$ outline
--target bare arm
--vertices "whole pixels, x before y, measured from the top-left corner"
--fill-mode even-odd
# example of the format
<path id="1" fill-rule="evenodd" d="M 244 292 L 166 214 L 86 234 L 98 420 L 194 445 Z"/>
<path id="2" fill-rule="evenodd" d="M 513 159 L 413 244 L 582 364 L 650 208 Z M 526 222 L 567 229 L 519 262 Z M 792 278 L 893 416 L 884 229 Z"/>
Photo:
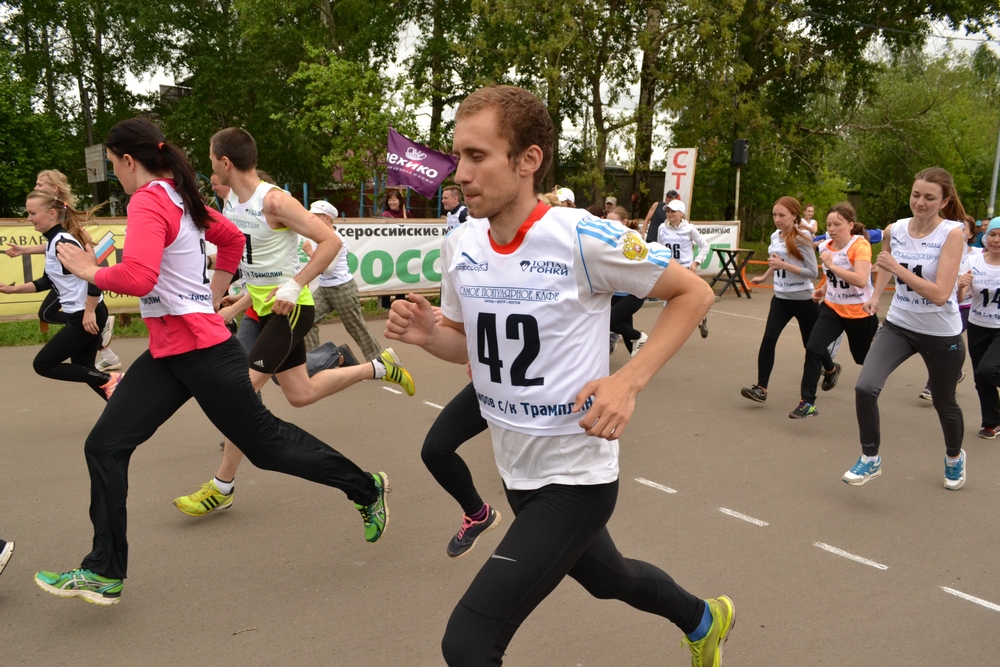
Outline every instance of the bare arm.
<path id="1" fill-rule="evenodd" d="M 421 294 L 409 294 L 406 300 L 397 299 L 393 301 L 385 331 L 386 338 L 420 346 L 436 357 L 449 362 L 461 364 L 468 363 L 466 337 L 463 323 L 454 321 L 442 316 L 441 323 L 437 325 L 434 309 Z"/>

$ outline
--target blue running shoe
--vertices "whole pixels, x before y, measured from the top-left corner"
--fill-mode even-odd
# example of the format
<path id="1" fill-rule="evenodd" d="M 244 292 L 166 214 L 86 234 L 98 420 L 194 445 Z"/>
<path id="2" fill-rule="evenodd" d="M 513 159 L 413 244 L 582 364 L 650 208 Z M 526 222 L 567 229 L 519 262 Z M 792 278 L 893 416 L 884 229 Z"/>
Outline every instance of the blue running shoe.
<path id="1" fill-rule="evenodd" d="M 966 481 L 966 472 L 965 468 L 966 460 L 966 453 L 963 448 L 958 463 L 950 464 L 946 457 L 945 462 L 945 466 L 944 485 L 946 489 L 953 490 L 957 490 L 963 487 Z"/>
<path id="2" fill-rule="evenodd" d="M 844 475 L 842 479 L 846 483 L 856 486 L 860 486 L 881 475 L 881 457 L 876 457 L 874 461 L 864 462 L 862 457 L 859 458 L 855 465 L 848 471 Z"/>

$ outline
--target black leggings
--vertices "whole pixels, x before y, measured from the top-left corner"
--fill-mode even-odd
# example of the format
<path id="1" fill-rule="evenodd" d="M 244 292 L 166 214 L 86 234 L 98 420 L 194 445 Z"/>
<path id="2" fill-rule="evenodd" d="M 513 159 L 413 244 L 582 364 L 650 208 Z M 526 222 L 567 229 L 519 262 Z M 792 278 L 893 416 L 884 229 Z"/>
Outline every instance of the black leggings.
<path id="1" fill-rule="evenodd" d="M 877 316 L 873 315 L 855 319 L 842 317 L 825 303 L 819 306 L 819 317 L 811 332 L 806 345 L 806 359 L 801 386 L 801 398 L 809 403 L 815 403 L 817 395 L 817 387 L 821 374 L 823 355 L 829 355 L 829 347 L 842 333 L 846 334 L 853 359 L 859 365 L 863 364 L 879 324 Z"/>
<path id="2" fill-rule="evenodd" d="M 131 366 L 86 440 L 85 453 L 91 480 L 90 518 L 94 526 L 93 550 L 82 562 L 82 567 L 107 577 L 122 578 L 126 577 L 128 548 L 126 531 L 129 460 L 136 447 L 150 438 L 169 417 L 193 396 L 212 423 L 229 439 L 240 444 L 240 449 L 256 467 L 288 474 L 340 489 L 355 503 L 368 505 L 379 497 L 372 478 L 346 457 L 303 430 L 272 415 L 258 400 L 248 375 L 246 354 L 235 337 L 217 345 L 155 360 L 147 350 Z"/>
<path id="3" fill-rule="evenodd" d="M 53 289 L 48 291 L 38 311 L 38 317 L 40 321 L 51 324 L 65 324 L 68 319 L 66 314 L 62 311 L 57 292 Z"/>
<path id="4" fill-rule="evenodd" d="M 268 374 L 275 374 L 306 364 L 305 338 L 311 330 L 314 322 L 315 306 L 295 305 L 290 313 L 286 315 L 269 314 L 259 318 L 260 332 L 249 354 L 251 369 Z"/>
<path id="5" fill-rule="evenodd" d="M 102 301 L 97 306 L 95 313 L 97 322 L 98 333 L 92 334 L 86 331 L 83 325 L 83 311 L 67 315 L 66 323 L 45 345 L 37 354 L 33 362 L 34 371 L 41 376 L 62 381 L 86 383 L 101 397 L 106 398 L 101 386 L 108 382 L 110 376 L 95 369 L 95 357 L 101 347 L 101 330 L 107 321 L 108 311 Z"/>
<path id="6" fill-rule="evenodd" d="M 596 598 L 621 600 L 639 610 L 665 617 L 687 634 L 693 632 L 701 622 L 705 603 L 680 587 L 664 572 L 651 564 L 622 557 L 605 527 L 615 508 L 618 481 L 607 484 L 590 486 L 551 485 L 528 491 L 505 490 L 515 517 L 502 541 L 479 572 L 450 617 L 442 644 L 445 660 L 450 667 L 477 667 L 501 665 L 506 648 L 519 626 L 535 608 L 568 574 Z"/>
<path id="7" fill-rule="evenodd" d="M 774 364 L 776 344 L 785 326 L 794 318 L 798 321 L 802 341 L 804 346 L 808 343 L 809 337 L 818 318 L 819 310 L 817 304 L 811 300 L 794 300 L 779 298 L 776 294 L 771 301 L 763 338 L 760 345 L 758 356 L 758 378 L 757 385 L 765 389 L 768 387 L 769 379 Z M 832 371 L 835 367 L 828 351 L 821 358 L 821 366 L 828 371 Z"/>
<path id="8" fill-rule="evenodd" d="M 981 427 L 986 428 L 994 428 L 1000 425 L 1000 396 L 997 391 L 1000 386 L 1000 329 L 982 326 L 969 322 L 967 330 L 969 342 L 969 353 L 974 370 L 975 384 L 981 407 Z"/>
<path id="9" fill-rule="evenodd" d="M 960 456 L 964 433 L 964 418 L 955 396 L 958 381 L 965 358 L 965 345 L 961 334 L 950 336 L 936 336 L 916 333 L 885 321 L 876 335 L 856 385 L 856 410 L 863 453 L 868 456 L 878 456 L 880 444 L 880 418 L 878 406 L 878 397 L 889 375 L 904 361 L 915 354 L 920 354 L 927 368 L 933 404 L 938 414 L 944 436 L 948 457 Z"/>
<path id="10" fill-rule="evenodd" d="M 633 316 L 644 304 L 645 300 L 630 294 L 620 297 L 613 297 L 612 301 L 610 331 L 621 335 L 629 352 L 632 351 L 633 342 L 639 338 L 641 333 L 633 327 Z"/>
<path id="11" fill-rule="evenodd" d="M 456 451 L 462 444 L 486 430 L 488 424 L 481 414 L 474 387 L 471 382 L 456 395 L 440 413 L 428 432 L 421 451 L 422 460 L 440 486 L 458 502 L 466 515 L 472 515 L 480 511 L 484 504 L 475 486 L 470 470 Z"/>

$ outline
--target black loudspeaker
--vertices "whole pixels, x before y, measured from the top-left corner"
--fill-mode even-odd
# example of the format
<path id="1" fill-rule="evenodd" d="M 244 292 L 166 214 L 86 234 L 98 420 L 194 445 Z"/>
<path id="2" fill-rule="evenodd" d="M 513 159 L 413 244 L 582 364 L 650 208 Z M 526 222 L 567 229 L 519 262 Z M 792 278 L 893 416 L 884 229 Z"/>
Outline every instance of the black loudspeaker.
<path id="1" fill-rule="evenodd" d="M 749 140 L 745 139 L 737 139 L 734 143 L 731 161 L 732 165 L 739 166 L 746 165 L 748 161 Z"/>

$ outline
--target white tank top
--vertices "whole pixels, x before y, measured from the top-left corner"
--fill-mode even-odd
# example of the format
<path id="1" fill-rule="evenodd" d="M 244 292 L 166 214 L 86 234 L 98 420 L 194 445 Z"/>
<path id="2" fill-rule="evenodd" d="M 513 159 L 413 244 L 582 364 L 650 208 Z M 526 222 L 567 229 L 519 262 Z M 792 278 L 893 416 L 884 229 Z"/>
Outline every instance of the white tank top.
<path id="1" fill-rule="evenodd" d="M 914 291 L 897 278 L 896 292 L 885 319 L 896 325 L 918 333 L 939 336 L 951 336 L 960 334 L 962 329 L 957 300 L 957 283 L 946 303 L 942 306 L 937 306 Z M 911 219 L 907 218 L 898 221 L 889 226 L 890 244 L 892 256 L 904 267 L 921 277 L 932 282 L 936 280 L 941 250 L 950 231 L 962 227 L 963 223 L 947 220 L 938 225 L 928 236 L 918 239 L 912 238 L 907 230 Z"/>
<path id="2" fill-rule="evenodd" d="M 668 222 L 663 223 L 659 228 L 657 234 L 657 241 L 671 250 L 673 258 L 682 266 L 686 268 L 690 267 L 693 262 L 693 244 L 690 232 L 690 223 L 684 219 L 676 228 Z"/>
<path id="3" fill-rule="evenodd" d="M 484 418 L 514 432 L 530 435 L 581 435 L 580 415 L 570 412 L 576 395 L 589 380 L 608 375 L 607 334 L 610 294 L 599 310 L 587 311 L 580 301 L 575 270 L 575 218 L 550 211 L 534 225 L 517 250 L 506 256 L 491 250 L 487 221 L 468 219 L 448 264 L 445 268 L 461 302 L 474 382 Z M 568 372 L 563 356 L 569 353 L 575 359 Z M 567 337 L 573 341 L 572 350 L 565 348 Z"/>
<path id="4" fill-rule="evenodd" d="M 776 292 L 798 292 L 815 289 L 812 281 L 801 276 L 783 269 L 774 269 L 773 274 L 773 287 Z M 769 256 L 776 255 L 786 262 L 800 268 L 804 267 L 804 262 L 789 254 L 785 243 L 782 239 L 780 230 L 776 230 L 772 235 L 768 251 Z"/>
<path id="5" fill-rule="evenodd" d="M 972 272 L 972 283 L 970 291 L 970 296 L 972 304 L 969 314 L 969 322 L 981 326 L 991 328 L 1000 328 L 1000 266 L 987 264 L 983 253 L 970 254 L 967 260 L 968 270 Z"/>
<path id="6" fill-rule="evenodd" d="M 140 298 L 140 311 L 143 318 L 196 313 L 214 313 L 210 283 L 207 273 L 206 241 L 204 232 L 197 228 L 185 206 L 182 198 L 170 184 L 163 181 L 153 181 L 149 185 L 162 187 L 172 201 L 182 212 L 177 236 L 163 251 L 157 283 L 148 294 Z"/>
<path id="7" fill-rule="evenodd" d="M 272 229 L 268 224 L 263 213 L 264 196 L 273 189 L 282 190 L 276 186 L 262 181 L 249 199 L 241 204 L 235 191 L 231 191 L 225 202 L 223 213 L 242 231 L 246 239 L 243 258 L 240 267 L 256 312 L 261 316 L 269 314 L 273 301 L 265 303 L 265 299 L 273 288 L 282 284 L 298 273 L 298 250 L 299 236 L 289 228 Z M 301 305 L 314 305 L 309 288 L 304 287 L 297 302 Z"/>
<path id="8" fill-rule="evenodd" d="M 62 242 L 69 242 L 78 247 L 82 247 L 78 241 L 67 231 L 63 228 L 47 243 L 45 255 L 45 273 L 52 284 L 60 303 L 61 310 L 67 314 L 79 312 L 85 310 L 89 283 L 66 271 L 56 254 L 58 244 Z M 98 300 L 99 304 L 103 299 L 103 295 Z"/>
<path id="9" fill-rule="evenodd" d="M 867 284 L 862 288 L 850 284 L 837 277 L 829 268 L 826 272 L 827 284 L 826 301 L 837 304 L 846 305 L 854 305 L 866 303 L 873 296 L 873 287 L 870 275 Z M 854 243 L 864 239 L 859 235 L 852 235 L 851 239 L 845 247 L 839 251 L 834 249 L 831 241 L 827 241 L 824 248 L 831 253 L 832 262 L 836 267 L 850 271 L 855 269 L 848 256 L 848 251 Z"/>
<path id="10" fill-rule="evenodd" d="M 964 248 L 964 256 L 959 271 L 959 277 L 969 272 L 970 268 L 969 262 L 974 255 L 983 253 L 984 249 L 965 245 Z M 960 301 L 960 308 L 964 309 L 971 307 L 973 303 L 972 290 L 970 289 L 965 298 Z"/>
<path id="11" fill-rule="evenodd" d="M 321 287 L 335 287 L 346 283 L 352 279 L 353 275 L 350 271 L 348 261 L 348 257 L 349 247 L 342 237 L 335 231 L 334 233 L 339 237 L 344 245 L 336 257 L 327 268 L 319 277 L 319 283 Z"/>

